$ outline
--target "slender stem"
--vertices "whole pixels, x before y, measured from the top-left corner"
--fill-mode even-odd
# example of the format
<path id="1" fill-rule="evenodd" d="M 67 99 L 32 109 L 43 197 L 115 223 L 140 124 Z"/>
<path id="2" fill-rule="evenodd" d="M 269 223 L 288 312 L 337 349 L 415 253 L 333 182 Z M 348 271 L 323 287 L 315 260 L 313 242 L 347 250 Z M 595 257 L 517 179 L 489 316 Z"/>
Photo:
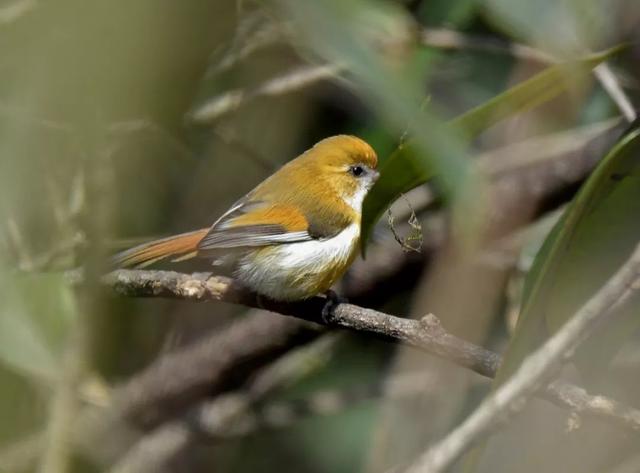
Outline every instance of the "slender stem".
<path id="1" fill-rule="evenodd" d="M 605 320 L 615 313 L 611 308 L 616 306 L 619 300 L 640 289 L 640 244 L 631 257 L 605 285 L 557 332 L 552 336 L 537 350 L 526 359 L 512 377 L 486 398 L 474 412 L 450 434 L 427 450 L 407 471 L 407 473 L 437 473 L 445 471 L 448 467 L 477 441 L 495 424 L 509 414 L 521 409 L 524 405 L 536 392 L 539 386 L 553 376 L 563 365 L 569 361 L 577 345 Z"/>

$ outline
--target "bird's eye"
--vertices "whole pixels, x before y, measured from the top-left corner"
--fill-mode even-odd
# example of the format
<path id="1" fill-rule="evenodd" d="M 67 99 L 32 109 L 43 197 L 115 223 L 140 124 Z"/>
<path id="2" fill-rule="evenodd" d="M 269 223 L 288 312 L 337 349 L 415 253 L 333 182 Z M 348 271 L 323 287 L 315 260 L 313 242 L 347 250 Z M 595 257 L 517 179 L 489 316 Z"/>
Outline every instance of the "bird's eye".
<path id="1" fill-rule="evenodd" d="M 356 166 L 352 166 L 349 168 L 349 172 L 356 177 L 358 177 L 365 173 L 363 172 L 365 171 L 363 167 L 358 165 L 354 165 Z"/>

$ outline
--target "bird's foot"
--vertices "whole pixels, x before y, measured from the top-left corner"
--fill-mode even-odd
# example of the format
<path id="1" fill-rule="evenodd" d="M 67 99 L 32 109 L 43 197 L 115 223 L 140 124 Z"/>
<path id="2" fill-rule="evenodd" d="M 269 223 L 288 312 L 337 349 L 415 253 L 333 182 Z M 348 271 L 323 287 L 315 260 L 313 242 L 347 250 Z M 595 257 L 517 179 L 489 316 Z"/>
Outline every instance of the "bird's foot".
<path id="1" fill-rule="evenodd" d="M 343 303 L 347 303 L 347 299 L 339 296 L 336 292 L 332 290 L 325 291 L 326 302 L 322 309 L 322 318 L 323 322 L 327 325 L 331 325 L 334 319 L 334 311 L 337 306 Z"/>

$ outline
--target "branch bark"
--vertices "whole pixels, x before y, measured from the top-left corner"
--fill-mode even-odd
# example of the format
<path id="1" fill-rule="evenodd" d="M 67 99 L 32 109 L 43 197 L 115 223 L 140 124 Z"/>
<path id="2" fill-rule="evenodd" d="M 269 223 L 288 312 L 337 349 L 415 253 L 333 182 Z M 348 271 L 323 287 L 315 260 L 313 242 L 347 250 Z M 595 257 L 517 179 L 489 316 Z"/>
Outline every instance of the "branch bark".
<path id="1" fill-rule="evenodd" d="M 297 303 L 285 303 L 263 299 L 244 289 L 232 279 L 205 273 L 185 274 L 163 271 L 118 270 L 105 277 L 103 282 L 118 294 L 129 297 L 163 297 L 195 301 L 219 301 L 261 308 L 274 312 L 333 327 L 344 328 L 375 335 L 392 341 L 401 342 L 451 361 L 484 376 L 491 378 L 495 376 L 501 360 L 499 355 L 448 333 L 440 324 L 438 319 L 430 314 L 419 320 L 405 319 L 370 309 L 344 303 L 336 306 L 330 320 L 325 320 L 321 314 L 326 301 L 323 297 L 317 297 Z M 545 388 L 541 396 L 560 407 L 589 416 L 605 420 L 634 431 L 640 431 L 640 410 L 625 406 L 608 398 L 590 395 L 580 387 L 557 381 Z"/>

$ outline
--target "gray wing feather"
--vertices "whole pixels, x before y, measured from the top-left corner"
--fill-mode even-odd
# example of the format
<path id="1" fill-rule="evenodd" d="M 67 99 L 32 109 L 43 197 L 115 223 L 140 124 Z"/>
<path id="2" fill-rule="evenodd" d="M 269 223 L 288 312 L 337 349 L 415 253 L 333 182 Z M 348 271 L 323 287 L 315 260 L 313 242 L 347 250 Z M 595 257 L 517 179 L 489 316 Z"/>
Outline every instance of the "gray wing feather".
<path id="1" fill-rule="evenodd" d="M 213 224 L 209 232 L 198 244 L 198 249 L 202 251 L 218 249 L 225 249 L 245 247 L 256 247 L 286 243 L 308 241 L 314 238 L 306 231 L 288 232 L 283 226 L 275 224 L 254 225 L 234 227 L 230 225 L 233 219 L 262 205 L 262 202 L 249 201 L 245 198 L 237 202 Z"/>

